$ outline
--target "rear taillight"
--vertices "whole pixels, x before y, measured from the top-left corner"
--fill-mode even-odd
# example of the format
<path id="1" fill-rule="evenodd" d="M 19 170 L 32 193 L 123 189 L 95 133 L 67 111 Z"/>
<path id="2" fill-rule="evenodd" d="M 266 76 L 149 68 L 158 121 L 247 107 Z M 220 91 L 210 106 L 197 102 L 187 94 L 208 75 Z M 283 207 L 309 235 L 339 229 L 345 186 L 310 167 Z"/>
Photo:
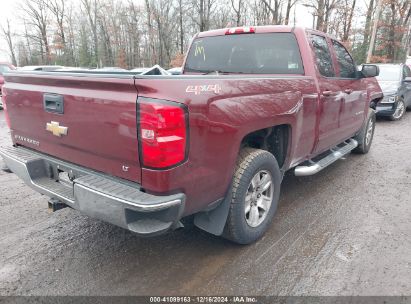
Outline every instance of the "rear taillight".
<path id="1" fill-rule="evenodd" d="M 186 159 L 187 151 L 186 152 L 188 132 L 187 119 L 187 112 L 184 106 L 173 102 L 163 101 L 152 99 L 139 99 L 138 104 L 139 141 L 140 145 L 139 151 L 140 155 L 140 160 L 144 167 L 153 168 L 168 168 L 179 164 Z"/>
<path id="2" fill-rule="evenodd" d="M 3 107 L 5 115 L 5 119 L 7 124 L 9 128 L 11 128 L 10 121 L 7 109 L 6 96 L 6 91 L 4 87 L 2 89 L 2 97 L 1 97 L 2 99 Z"/>

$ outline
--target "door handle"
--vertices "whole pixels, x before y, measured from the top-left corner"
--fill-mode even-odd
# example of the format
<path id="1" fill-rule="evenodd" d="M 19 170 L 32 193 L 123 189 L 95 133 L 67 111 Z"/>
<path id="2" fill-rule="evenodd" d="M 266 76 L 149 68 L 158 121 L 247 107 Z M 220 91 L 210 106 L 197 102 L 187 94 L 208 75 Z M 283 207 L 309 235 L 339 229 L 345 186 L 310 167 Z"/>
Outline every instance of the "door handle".
<path id="1" fill-rule="evenodd" d="M 343 91 L 347 94 L 350 94 L 354 91 L 351 89 L 346 89 Z"/>

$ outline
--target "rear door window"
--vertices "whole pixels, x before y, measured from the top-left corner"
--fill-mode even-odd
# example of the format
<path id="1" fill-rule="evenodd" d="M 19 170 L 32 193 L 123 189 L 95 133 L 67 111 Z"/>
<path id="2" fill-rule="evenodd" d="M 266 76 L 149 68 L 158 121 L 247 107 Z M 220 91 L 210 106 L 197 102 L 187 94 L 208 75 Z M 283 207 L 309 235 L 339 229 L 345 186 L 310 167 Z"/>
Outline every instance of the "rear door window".
<path id="1" fill-rule="evenodd" d="M 217 71 L 223 73 L 274 74 L 304 74 L 304 70 L 298 45 L 294 34 L 290 33 L 267 33 L 265 34 L 247 34 L 227 35 L 198 38 L 194 41 L 188 55 L 185 67 L 185 72 L 211 73 Z"/>
<path id="2" fill-rule="evenodd" d="M 344 46 L 338 42 L 333 40 L 332 43 L 334 48 L 336 52 L 340 75 L 339 76 L 343 78 L 357 78 L 357 69 L 351 56 Z"/>
<path id="3" fill-rule="evenodd" d="M 331 54 L 325 37 L 317 35 L 311 35 L 311 40 L 314 51 L 316 58 L 316 64 L 321 75 L 327 77 L 335 77 L 335 72 L 333 66 Z"/>

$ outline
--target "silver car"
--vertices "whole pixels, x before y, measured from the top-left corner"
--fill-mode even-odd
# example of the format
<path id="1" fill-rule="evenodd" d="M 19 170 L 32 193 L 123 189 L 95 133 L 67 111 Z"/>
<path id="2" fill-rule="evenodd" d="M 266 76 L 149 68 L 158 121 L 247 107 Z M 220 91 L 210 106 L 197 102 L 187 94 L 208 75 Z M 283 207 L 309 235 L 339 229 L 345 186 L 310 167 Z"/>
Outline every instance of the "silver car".
<path id="1" fill-rule="evenodd" d="M 411 70 L 407 65 L 401 64 L 378 64 L 380 71 L 379 76 L 376 77 L 383 92 L 384 96 L 383 100 L 379 102 L 376 109 L 377 113 L 377 116 L 385 116 L 392 120 L 398 120 L 403 117 L 407 108 L 411 109 Z"/>

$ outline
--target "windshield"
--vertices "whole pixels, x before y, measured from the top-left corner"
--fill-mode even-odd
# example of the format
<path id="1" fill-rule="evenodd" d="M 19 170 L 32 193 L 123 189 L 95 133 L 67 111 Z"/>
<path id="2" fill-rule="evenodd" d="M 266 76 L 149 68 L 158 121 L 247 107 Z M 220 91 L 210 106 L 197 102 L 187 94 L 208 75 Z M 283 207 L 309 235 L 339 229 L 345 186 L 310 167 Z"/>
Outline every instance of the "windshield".
<path id="1" fill-rule="evenodd" d="M 217 71 L 221 73 L 274 74 L 304 74 L 304 71 L 299 50 L 295 36 L 291 33 L 270 33 L 266 34 L 247 34 L 229 35 L 198 38 L 194 41 L 188 55 L 185 67 L 185 72 L 190 72 L 211 73 Z"/>
<path id="2" fill-rule="evenodd" d="M 11 69 L 9 66 L 5 65 L 0 65 L 0 75 L 1 75 L 5 72 L 10 71 Z"/>
<path id="3" fill-rule="evenodd" d="M 388 66 L 380 65 L 379 68 L 380 71 L 379 76 L 375 77 L 378 79 L 376 80 L 385 81 L 399 81 L 400 79 L 401 66 Z"/>

